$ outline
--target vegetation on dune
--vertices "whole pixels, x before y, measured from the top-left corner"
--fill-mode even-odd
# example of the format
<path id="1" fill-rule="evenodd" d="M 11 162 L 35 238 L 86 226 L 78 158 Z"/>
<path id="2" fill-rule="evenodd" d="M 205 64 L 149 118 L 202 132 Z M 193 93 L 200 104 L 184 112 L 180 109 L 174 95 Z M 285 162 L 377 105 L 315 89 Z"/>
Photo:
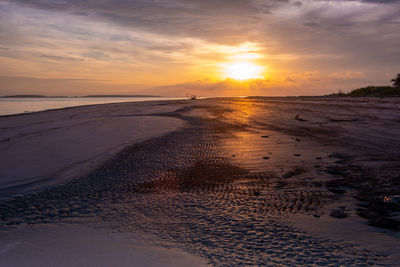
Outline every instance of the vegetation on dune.
<path id="1" fill-rule="evenodd" d="M 398 73 L 396 77 L 397 78 L 392 79 L 391 82 L 392 82 L 394 87 L 396 88 L 400 88 L 400 73 Z"/>
<path id="2" fill-rule="evenodd" d="M 337 93 L 329 95 L 332 96 L 341 96 L 362 97 L 399 97 L 400 95 L 400 72 L 395 78 L 391 80 L 393 86 L 369 86 L 356 89 L 348 93 L 344 93 L 340 91 Z"/>
<path id="3" fill-rule="evenodd" d="M 347 94 L 345 95 L 357 97 L 364 96 L 378 97 L 395 96 L 400 96 L 400 88 L 398 88 L 390 86 L 367 86 L 369 87 L 365 87 L 354 90 Z"/>

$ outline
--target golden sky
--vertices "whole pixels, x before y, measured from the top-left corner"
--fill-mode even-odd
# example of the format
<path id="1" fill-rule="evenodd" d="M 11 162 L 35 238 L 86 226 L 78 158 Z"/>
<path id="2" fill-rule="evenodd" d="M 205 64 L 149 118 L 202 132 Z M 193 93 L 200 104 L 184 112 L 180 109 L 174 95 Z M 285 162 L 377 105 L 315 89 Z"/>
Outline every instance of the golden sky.
<path id="1" fill-rule="evenodd" d="M 287 1 L 273 0 L 116 0 L 112 1 L 102 0 L 26 0 L 0 1 L 0 95 L 22 94 L 69 95 L 105 94 L 156 94 L 172 96 L 185 96 L 188 91 L 204 96 L 261 95 L 271 96 L 282 95 L 315 95 L 347 90 L 366 85 L 387 85 L 400 69 L 400 2 L 396 0 L 364 0 L 329 1 L 319 0 Z"/>

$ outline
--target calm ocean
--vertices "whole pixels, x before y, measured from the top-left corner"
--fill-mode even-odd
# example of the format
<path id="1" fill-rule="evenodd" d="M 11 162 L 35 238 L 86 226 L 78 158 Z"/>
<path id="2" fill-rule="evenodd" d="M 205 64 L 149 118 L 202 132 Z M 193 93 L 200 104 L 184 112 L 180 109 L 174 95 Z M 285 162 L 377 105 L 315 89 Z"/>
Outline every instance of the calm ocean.
<path id="1" fill-rule="evenodd" d="M 182 98 L 152 97 L 83 97 L 81 98 L 0 98 L 0 115 L 7 115 L 24 113 L 31 112 L 68 107 L 87 105 L 123 102 L 155 101 L 156 100 L 165 100 L 184 99 Z"/>

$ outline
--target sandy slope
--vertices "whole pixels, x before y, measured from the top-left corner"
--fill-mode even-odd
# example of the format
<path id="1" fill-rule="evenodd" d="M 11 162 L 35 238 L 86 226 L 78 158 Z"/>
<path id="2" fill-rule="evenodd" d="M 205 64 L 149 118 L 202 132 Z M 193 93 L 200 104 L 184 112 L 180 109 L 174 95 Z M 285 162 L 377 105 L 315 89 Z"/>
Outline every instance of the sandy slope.
<path id="1" fill-rule="evenodd" d="M 173 118 L 144 116 L 148 114 L 171 112 L 178 107 L 171 105 L 159 105 L 155 102 L 146 102 L 133 105 L 119 104 L 90 106 L 80 107 L 14 116 L 0 117 L 0 196 L 5 197 L 15 194 L 24 193 L 71 178 L 82 175 L 126 146 L 162 135 L 183 126 L 182 121 Z"/>
<path id="2" fill-rule="evenodd" d="M 161 244 L 157 244 L 157 238 L 153 236 L 145 236 L 132 233 L 120 233 L 107 231 L 88 226 L 84 224 L 65 224 L 63 225 L 46 225 L 34 226 L 14 232 L 3 234 L 0 240 L 0 266 L 23 266 L 27 267 L 54 266 L 66 267 L 73 266 L 99 267 L 106 266 L 161 267 L 206 266 L 206 262 L 200 258 L 176 248 L 170 247 L 165 242 Z"/>
<path id="3" fill-rule="evenodd" d="M 173 118 L 147 115 L 172 112 L 178 108 L 173 105 L 167 105 L 156 102 L 129 105 L 122 103 L 116 104 L 79 107 L 13 116 L 0 117 L 0 191 L 2 197 L 9 197 L 16 194 L 24 194 L 83 175 L 89 170 L 94 168 L 126 146 L 162 135 L 182 127 L 183 121 Z M 84 223 L 75 224 L 31 226 L 1 234 L 0 243 L 0 266 L 178 266 L 205 266 L 206 264 L 202 259 L 176 248 L 168 247 L 165 242 L 159 245 L 156 237 L 144 237 L 129 233 L 120 234 L 102 229 L 96 229 Z"/>

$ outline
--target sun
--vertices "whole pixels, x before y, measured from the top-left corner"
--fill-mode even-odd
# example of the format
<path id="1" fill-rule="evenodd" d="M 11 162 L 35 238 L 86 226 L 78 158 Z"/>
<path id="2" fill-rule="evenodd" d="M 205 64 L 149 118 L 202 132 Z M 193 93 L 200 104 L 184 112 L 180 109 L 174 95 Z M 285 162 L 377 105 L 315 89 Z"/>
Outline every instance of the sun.
<path id="1" fill-rule="evenodd" d="M 227 65 L 225 69 L 227 79 L 228 78 L 233 78 L 231 79 L 241 80 L 256 79 L 263 78 L 262 73 L 264 68 L 262 67 L 249 62 L 234 62 L 234 63 Z"/>

